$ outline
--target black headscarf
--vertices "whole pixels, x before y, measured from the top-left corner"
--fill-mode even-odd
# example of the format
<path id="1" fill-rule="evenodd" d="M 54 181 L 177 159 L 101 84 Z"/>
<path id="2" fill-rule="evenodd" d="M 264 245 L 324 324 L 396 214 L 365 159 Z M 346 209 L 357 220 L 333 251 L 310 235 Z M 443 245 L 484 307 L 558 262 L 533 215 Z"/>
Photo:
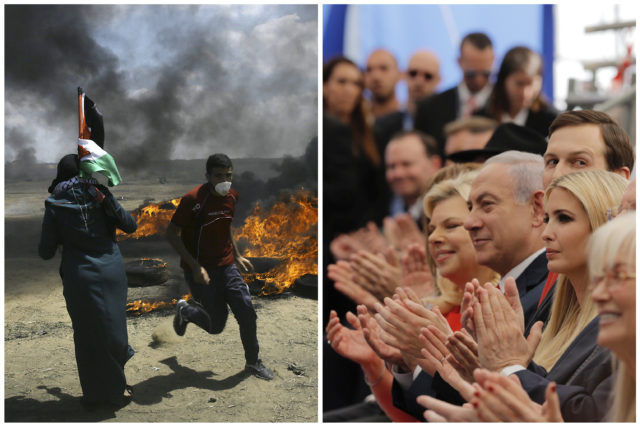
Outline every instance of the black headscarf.
<path id="1" fill-rule="evenodd" d="M 49 193 L 52 193 L 57 185 L 61 182 L 68 180 L 79 174 L 79 165 L 78 167 L 79 160 L 77 154 L 68 154 L 63 157 L 59 162 L 57 166 L 57 176 L 52 182 L 48 190 Z"/>

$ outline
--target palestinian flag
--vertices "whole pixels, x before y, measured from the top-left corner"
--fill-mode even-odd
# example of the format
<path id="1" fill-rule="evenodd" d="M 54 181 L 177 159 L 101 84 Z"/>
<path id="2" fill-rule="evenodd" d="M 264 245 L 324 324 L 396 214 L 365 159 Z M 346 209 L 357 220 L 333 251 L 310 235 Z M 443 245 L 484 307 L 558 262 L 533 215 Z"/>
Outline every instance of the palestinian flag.
<path id="1" fill-rule="evenodd" d="M 93 172 L 98 172 L 108 178 L 108 185 L 113 186 L 118 185 L 122 180 L 115 163 L 114 159 L 103 149 L 104 145 L 104 127 L 102 114 L 97 110 L 96 105 L 91 99 L 87 97 L 80 86 L 78 89 L 79 122 L 78 155 L 80 162 L 80 177 L 89 177 Z"/>
<path id="2" fill-rule="evenodd" d="M 98 172 L 107 177 L 109 186 L 117 186 L 122 180 L 113 158 L 93 141 L 80 138 L 78 140 L 78 154 L 80 162 L 80 177 L 89 177 L 93 172 Z"/>

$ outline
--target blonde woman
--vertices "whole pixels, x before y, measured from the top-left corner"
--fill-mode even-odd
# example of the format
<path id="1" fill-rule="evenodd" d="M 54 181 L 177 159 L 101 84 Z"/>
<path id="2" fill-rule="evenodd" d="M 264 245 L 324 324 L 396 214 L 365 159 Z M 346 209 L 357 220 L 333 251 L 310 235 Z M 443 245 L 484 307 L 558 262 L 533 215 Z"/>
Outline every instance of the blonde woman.
<path id="1" fill-rule="evenodd" d="M 470 237 L 462 225 L 469 212 L 466 203 L 472 180 L 475 176 L 473 172 L 467 172 L 455 179 L 442 181 L 431 188 L 425 197 L 425 208 L 430 220 L 428 224 L 429 251 L 442 276 L 448 279 L 452 285 L 461 288 L 473 277 L 479 277 L 486 281 L 496 281 L 500 278 L 492 270 L 478 265 L 475 258 L 475 250 Z M 392 375 L 385 367 L 383 360 L 366 346 L 361 329 L 375 326 L 373 319 L 366 325 L 361 325 L 354 316 L 347 316 L 356 330 L 349 330 L 341 325 L 333 312 L 327 330 L 327 336 L 333 348 L 343 356 L 360 363 L 379 404 L 393 421 L 408 421 L 412 419 L 411 415 L 419 417 L 422 411 L 418 408 L 404 408 L 410 415 L 393 406 L 391 396 Z M 449 330 L 455 331 L 460 329 L 459 311 L 449 309 L 447 320 Z M 421 328 L 416 328 L 414 333 L 418 348 L 422 348 L 417 339 Z M 463 293 L 459 293 L 458 307 Z M 386 316 L 388 309 L 381 307 Z M 432 302 L 437 302 L 440 298 L 435 298 Z"/>
<path id="2" fill-rule="evenodd" d="M 588 272 L 586 258 L 586 242 L 592 232 L 607 222 L 608 211 L 618 206 L 628 182 L 614 173 L 602 171 L 591 171 L 566 175 L 552 182 L 545 192 L 545 207 L 548 217 L 548 223 L 543 236 L 547 253 L 549 270 L 559 273 L 550 317 L 534 357 L 535 362 L 548 370 L 552 368 L 578 334 L 590 323 L 597 313 L 597 307 L 588 296 Z M 582 234 L 574 228 L 569 230 L 578 220 L 567 211 L 567 206 L 572 206 L 574 210 L 588 221 L 586 233 Z M 566 240 L 564 244 L 559 242 L 560 237 Z"/>
<path id="3" fill-rule="evenodd" d="M 376 319 L 390 339 L 386 341 L 415 358 L 421 358 L 422 345 L 419 339 L 420 328 L 434 323 L 445 335 L 461 329 L 460 308 L 465 284 L 475 278 L 487 282 L 493 282 L 497 285 L 499 278 L 498 274 L 489 268 L 478 264 L 474 247 L 470 235 L 464 228 L 464 222 L 469 214 L 466 200 L 471 189 L 471 184 L 478 172 L 467 172 L 454 179 L 446 180 L 434 185 L 427 193 L 424 200 L 424 209 L 428 219 L 426 230 L 427 238 L 427 251 L 433 275 L 437 277 L 438 295 L 423 299 L 423 304 L 437 307 L 439 311 L 445 315 L 446 323 L 415 302 L 403 291 L 396 291 L 398 298 L 403 300 L 406 307 L 388 298 L 384 300 L 385 306 L 376 303 Z"/>
<path id="4" fill-rule="evenodd" d="M 398 291 L 404 305 L 386 298 L 384 306 L 376 304 L 377 313 L 374 317 L 377 323 L 384 331 L 387 337 L 386 342 L 401 351 L 406 362 L 407 357 L 417 359 L 423 371 L 414 379 L 414 366 L 407 364 L 396 370 L 396 378 L 400 387 L 396 387 L 394 401 L 405 411 L 417 418 L 421 417 L 423 411 L 416 403 L 415 397 L 420 393 L 429 392 L 436 373 L 436 364 L 423 364 L 422 345 L 419 337 L 422 328 L 432 325 L 448 336 L 461 329 L 460 316 L 460 309 L 465 284 L 474 278 L 478 278 L 484 282 L 498 283 L 499 275 L 489 268 L 478 264 L 473 243 L 469 234 L 464 227 L 464 222 L 469 214 L 467 199 L 477 172 L 467 172 L 454 179 L 446 180 L 434 185 L 425 196 L 424 206 L 428 221 L 426 230 L 427 236 L 429 257 L 436 267 L 440 295 L 425 300 L 445 313 L 446 322 L 439 316 L 415 303 L 402 292 Z"/>
<path id="5" fill-rule="evenodd" d="M 477 176 L 477 172 L 467 172 L 453 180 L 448 180 L 436 185 L 426 194 L 424 202 L 424 212 L 429 220 L 426 230 L 428 239 L 427 253 L 440 295 L 424 299 L 426 303 L 437 306 L 445 314 L 453 331 L 461 329 L 460 320 L 460 305 L 464 292 L 465 284 L 475 278 L 481 283 L 492 282 L 497 283 L 500 277 L 496 272 L 477 263 L 475 252 L 469 233 L 463 228 L 464 220 L 468 214 L 467 200 L 473 179 Z"/>
<path id="6" fill-rule="evenodd" d="M 614 353 L 614 370 L 616 371 L 612 397 L 611 411 L 607 416 L 607 421 L 620 422 L 635 422 L 636 379 L 635 374 L 636 325 L 635 272 L 636 263 L 635 220 L 635 210 L 617 218 L 594 233 L 589 243 L 589 269 L 593 287 L 591 298 L 596 303 L 599 315 L 598 344 L 608 348 Z"/>

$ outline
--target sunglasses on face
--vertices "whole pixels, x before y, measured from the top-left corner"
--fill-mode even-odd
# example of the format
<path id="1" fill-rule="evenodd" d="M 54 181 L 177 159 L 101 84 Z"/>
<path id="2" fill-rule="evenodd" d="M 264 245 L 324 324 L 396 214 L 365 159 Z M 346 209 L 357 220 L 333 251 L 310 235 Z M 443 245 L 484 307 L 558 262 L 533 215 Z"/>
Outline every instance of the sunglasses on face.
<path id="1" fill-rule="evenodd" d="M 421 72 L 417 70 L 413 69 L 408 71 L 408 75 L 412 78 L 415 78 L 418 74 L 423 75 L 426 80 L 429 81 L 433 79 L 434 78 L 434 74 L 429 72 Z"/>
<path id="2" fill-rule="evenodd" d="M 467 78 L 474 78 L 478 75 L 482 76 L 486 78 L 489 78 L 491 74 L 491 71 L 484 71 L 471 70 L 467 71 L 464 71 L 464 77 Z"/>

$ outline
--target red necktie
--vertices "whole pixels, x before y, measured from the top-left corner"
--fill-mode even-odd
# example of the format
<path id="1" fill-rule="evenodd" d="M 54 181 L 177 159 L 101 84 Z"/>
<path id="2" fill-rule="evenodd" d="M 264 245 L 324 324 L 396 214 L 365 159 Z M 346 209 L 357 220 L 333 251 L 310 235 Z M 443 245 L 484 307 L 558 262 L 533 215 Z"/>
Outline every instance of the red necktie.
<path id="1" fill-rule="evenodd" d="M 558 276 L 558 273 L 553 272 L 549 272 L 547 279 L 540 298 L 538 303 L 538 307 L 540 306 L 547 294 L 553 286 L 557 280 Z"/>
<path id="2" fill-rule="evenodd" d="M 472 113 L 476 110 L 477 106 L 474 96 L 470 96 L 467 101 L 466 106 L 464 117 L 468 117 L 472 115 Z"/>

